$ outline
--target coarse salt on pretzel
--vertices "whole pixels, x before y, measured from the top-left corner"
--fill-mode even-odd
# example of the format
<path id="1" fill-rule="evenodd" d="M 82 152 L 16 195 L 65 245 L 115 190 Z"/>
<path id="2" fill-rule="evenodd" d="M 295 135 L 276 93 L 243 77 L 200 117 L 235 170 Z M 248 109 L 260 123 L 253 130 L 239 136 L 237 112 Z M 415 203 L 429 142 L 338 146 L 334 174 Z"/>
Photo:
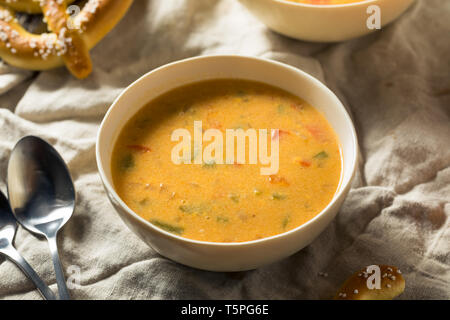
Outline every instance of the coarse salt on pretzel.
<path id="1" fill-rule="evenodd" d="M 368 272 L 366 268 L 354 273 L 342 286 L 334 297 L 335 300 L 389 300 L 393 299 L 402 293 L 405 288 L 405 281 L 399 269 L 393 266 L 383 265 L 379 265 L 380 271 L 380 284 L 379 288 L 369 288 L 368 281 L 372 275 L 372 274 Z"/>
<path id="2" fill-rule="evenodd" d="M 76 17 L 72 19 L 67 12 L 67 4 L 73 1 L 55 0 L 39 0 L 39 7 L 42 12 L 51 32 L 38 35 L 30 33 L 21 26 L 15 17 L 15 11 L 11 8 L 20 8 L 31 11 L 37 11 L 35 1 L 29 0 L 0 0 L 0 3 L 8 5 L 6 6 L 0 5 L 0 57 L 9 64 L 21 68 L 33 70 L 48 70 L 65 64 L 71 73 L 78 78 L 82 79 L 90 74 L 92 67 L 89 52 L 121 19 L 134 0 L 89 0 Z M 29 5 L 28 9 L 25 5 Z"/>
<path id="3" fill-rule="evenodd" d="M 31 14 L 35 14 L 42 13 L 42 9 L 40 5 L 40 0 L 0 0 L 0 4 L 5 5 L 14 10 L 14 11 L 27 13 Z M 67 0 L 65 1 L 68 5 L 72 3 L 76 0 Z"/>

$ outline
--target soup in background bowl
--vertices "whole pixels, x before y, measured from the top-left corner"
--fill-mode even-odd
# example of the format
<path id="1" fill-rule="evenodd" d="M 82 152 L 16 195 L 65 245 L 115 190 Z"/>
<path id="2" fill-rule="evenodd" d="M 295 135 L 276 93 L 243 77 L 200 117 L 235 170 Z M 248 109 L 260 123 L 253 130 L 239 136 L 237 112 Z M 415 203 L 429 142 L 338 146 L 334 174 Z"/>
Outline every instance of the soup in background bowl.
<path id="1" fill-rule="evenodd" d="M 374 11 L 368 10 L 369 6 L 376 5 L 380 11 L 381 27 L 383 27 L 396 19 L 412 5 L 415 0 L 364 0 L 358 1 L 348 0 L 239 0 L 243 5 L 270 29 L 283 35 L 301 40 L 316 42 L 335 42 L 347 40 L 368 34 L 377 30 L 369 28 L 367 23 Z"/>
<path id="2" fill-rule="evenodd" d="M 180 263 L 197 268 L 214 271 L 236 271 L 253 269 L 291 255 L 310 243 L 334 218 L 348 191 L 356 169 L 357 155 L 356 135 L 350 117 L 334 94 L 316 79 L 297 69 L 274 61 L 240 56 L 206 56 L 176 62 L 154 70 L 135 82 L 120 95 L 108 111 L 99 130 L 96 153 L 99 172 L 109 199 L 127 226 L 160 254 Z M 203 127 L 198 133 L 206 133 L 210 128 L 221 132 L 229 127 L 236 129 L 279 129 L 275 135 L 269 135 L 269 145 L 279 141 L 279 170 L 275 174 L 263 175 L 260 170 L 268 165 L 249 164 L 246 157 L 242 163 L 209 163 L 173 164 L 169 159 L 174 142 L 169 138 L 175 129 L 183 129 L 194 135 L 193 124 L 194 120 L 202 120 Z"/>
<path id="3" fill-rule="evenodd" d="M 287 1 L 301 3 L 305 4 L 318 5 L 338 5 L 352 3 L 363 2 L 367 0 L 285 0 Z"/>

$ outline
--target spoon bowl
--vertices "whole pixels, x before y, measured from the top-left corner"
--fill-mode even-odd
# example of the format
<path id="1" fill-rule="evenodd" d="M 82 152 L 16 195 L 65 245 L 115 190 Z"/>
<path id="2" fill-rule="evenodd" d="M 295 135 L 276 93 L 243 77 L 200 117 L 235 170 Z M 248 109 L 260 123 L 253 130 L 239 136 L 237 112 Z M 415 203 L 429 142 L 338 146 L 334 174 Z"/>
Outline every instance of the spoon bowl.
<path id="1" fill-rule="evenodd" d="M 8 201 L 4 194 L 0 190 L 0 250 L 7 247 L 14 242 L 15 235 L 17 230 L 17 222 L 13 215 Z"/>
<path id="2" fill-rule="evenodd" d="M 29 279 L 33 281 L 35 285 L 44 298 L 51 300 L 56 299 L 55 295 L 36 273 L 32 268 L 13 246 L 15 236 L 17 229 L 17 222 L 13 214 L 9 203 L 4 194 L 0 190 L 0 254 L 1 254 L 7 257 L 13 262 L 27 275 Z"/>
<path id="3" fill-rule="evenodd" d="M 37 235 L 43 236 L 48 240 L 53 259 L 60 297 L 62 299 L 70 299 L 65 281 L 57 250 L 57 236 L 58 232 L 72 216 L 75 206 L 75 189 L 68 169 L 64 161 L 55 149 L 45 141 L 37 137 L 29 136 L 20 140 L 13 149 L 8 164 L 8 192 L 11 206 L 16 219 L 24 228 Z"/>
<path id="4" fill-rule="evenodd" d="M 8 167 L 8 189 L 11 205 L 17 219 L 25 228 L 34 233 L 44 236 L 48 234 L 55 233 L 71 218 L 75 205 L 75 190 L 69 172 L 63 160 L 54 148 L 42 139 L 32 136 L 28 136 L 19 141 L 12 152 Z"/>

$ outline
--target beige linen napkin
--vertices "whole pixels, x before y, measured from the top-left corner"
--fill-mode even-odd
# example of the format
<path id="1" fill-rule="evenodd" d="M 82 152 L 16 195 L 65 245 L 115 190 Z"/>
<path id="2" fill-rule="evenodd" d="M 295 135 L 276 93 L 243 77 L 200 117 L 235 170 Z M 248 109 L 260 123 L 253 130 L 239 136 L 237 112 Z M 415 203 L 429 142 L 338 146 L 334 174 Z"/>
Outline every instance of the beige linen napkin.
<path id="1" fill-rule="evenodd" d="M 356 270 L 370 264 L 394 264 L 404 272 L 406 289 L 401 299 L 450 299 L 450 65 L 449 22 L 450 4 L 448 0 L 420 0 L 397 21 L 381 31 L 359 39 L 337 44 L 314 44 L 289 39 L 271 32 L 234 0 L 136 0 L 127 16 L 92 52 L 95 70 L 87 80 L 77 81 L 63 68 L 38 74 L 0 65 L 0 189 L 5 190 L 6 165 L 10 151 L 18 139 L 27 134 L 39 135 L 53 144 L 68 163 L 78 192 L 76 213 L 60 234 L 59 241 L 62 262 L 68 274 L 79 269 L 81 282 L 70 291 L 75 299 L 307 299 L 330 298 L 345 279 Z M 353 116 L 360 140 L 362 159 L 358 176 L 349 195 L 336 219 L 311 245 L 287 259 L 253 271 L 229 274 L 206 272 L 182 266 L 156 254 L 124 225 L 107 200 L 96 169 L 94 148 L 98 125 L 114 98 L 132 81 L 154 68 L 175 60 L 197 55 L 219 53 L 245 54 L 275 59 L 296 66 L 318 77 L 337 93 Z M 20 228 L 15 245 L 48 284 L 56 291 L 54 272 L 46 243 Z M 29 280 L 11 263 L 0 259 L 0 299 L 40 299 Z"/>

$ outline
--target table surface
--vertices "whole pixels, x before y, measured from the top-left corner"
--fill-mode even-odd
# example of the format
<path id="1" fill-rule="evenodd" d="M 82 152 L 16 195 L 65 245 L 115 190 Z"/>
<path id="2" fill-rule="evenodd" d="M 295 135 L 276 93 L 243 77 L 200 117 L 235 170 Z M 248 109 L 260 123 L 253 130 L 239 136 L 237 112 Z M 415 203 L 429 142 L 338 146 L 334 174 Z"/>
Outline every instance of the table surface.
<path id="1" fill-rule="evenodd" d="M 59 241 L 62 262 L 72 283 L 71 295 L 77 299 L 199 299 L 326 299 L 332 297 L 342 282 L 356 270 L 371 264 L 392 264 L 402 269 L 406 282 L 406 289 L 400 299 L 450 299 L 450 120 L 450 46 L 448 41 L 450 4 L 448 0 L 420 0 L 397 21 L 378 32 L 362 38 L 338 44 L 313 44 L 289 39 L 271 32 L 234 0 L 179 0 L 157 1 L 136 1 L 124 19 L 91 53 L 95 67 L 92 75 L 84 81 L 75 80 L 64 68 L 40 73 L 19 70 L 5 65 L 0 65 L 0 188 L 5 191 L 6 165 L 11 149 L 20 137 L 31 134 L 47 139 L 59 150 L 69 166 L 78 192 L 77 208 L 73 217 L 60 234 Z M 351 113 L 358 133 L 361 151 L 361 163 L 352 189 L 336 219 L 311 245 L 287 259 L 253 271 L 234 273 L 215 273 L 196 270 L 177 264 L 158 255 L 126 228 L 107 200 L 96 168 L 95 157 L 95 139 L 99 123 L 113 100 L 127 85 L 146 72 L 169 62 L 197 55 L 218 53 L 251 55 L 278 60 L 300 68 L 320 79 L 336 93 Z M 20 228 L 15 243 L 17 248 L 50 286 L 56 291 L 54 272 L 46 243 Z M 41 299 L 34 287 L 12 263 L 0 259 L 0 299 Z"/>

